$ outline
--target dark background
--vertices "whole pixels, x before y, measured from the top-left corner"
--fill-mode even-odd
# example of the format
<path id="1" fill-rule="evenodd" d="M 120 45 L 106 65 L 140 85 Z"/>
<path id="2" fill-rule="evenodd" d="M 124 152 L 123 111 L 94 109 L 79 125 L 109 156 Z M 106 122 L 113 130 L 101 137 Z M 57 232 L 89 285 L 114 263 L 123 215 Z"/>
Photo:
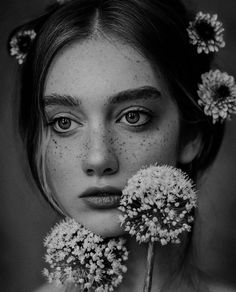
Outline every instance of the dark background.
<path id="1" fill-rule="evenodd" d="M 14 97 L 15 78 L 17 74 L 17 66 L 15 61 L 8 56 L 6 48 L 6 41 L 11 30 L 18 25 L 39 15 L 48 3 L 53 3 L 46 0 L 8 0 L 4 2 L 1 0 L 0 7 L 0 235 L 0 291 L 7 292 L 24 292 L 31 291 L 42 283 L 41 271 L 43 266 L 43 252 L 42 241 L 44 236 L 57 219 L 56 215 L 48 206 L 41 197 L 35 186 L 28 183 L 30 177 L 24 174 L 23 168 L 25 161 L 21 144 L 15 124 L 16 116 L 14 110 L 17 106 Z M 222 148 L 214 165 L 202 183 L 199 194 L 199 217 L 197 227 L 196 238 L 199 265 L 205 271 L 218 280 L 236 285 L 236 195 L 236 116 L 232 121 L 227 123 L 226 134 Z M 219 53 L 217 61 L 222 68 L 236 77 L 236 0 L 197 0 L 186 3 L 204 12 L 217 13 L 223 22 L 226 30 L 225 35 L 227 46 Z"/>

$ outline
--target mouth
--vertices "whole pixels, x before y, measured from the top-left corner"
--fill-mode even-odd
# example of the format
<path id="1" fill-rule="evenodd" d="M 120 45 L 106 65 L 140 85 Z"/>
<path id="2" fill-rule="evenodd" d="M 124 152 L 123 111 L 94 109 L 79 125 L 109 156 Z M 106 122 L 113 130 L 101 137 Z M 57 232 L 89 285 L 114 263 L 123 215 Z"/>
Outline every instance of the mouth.
<path id="1" fill-rule="evenodd" d="M 99 188 L 93 187 L 95 188 L 90 188 L 81 194 L 80 196 L 87 205 L 92 208 L 97 209 L 112 209 L 117 208 L 120 204 L 120 200 L 122 193 L 122 191 L 118 189 L 113 187 L 109 187 Z"/>

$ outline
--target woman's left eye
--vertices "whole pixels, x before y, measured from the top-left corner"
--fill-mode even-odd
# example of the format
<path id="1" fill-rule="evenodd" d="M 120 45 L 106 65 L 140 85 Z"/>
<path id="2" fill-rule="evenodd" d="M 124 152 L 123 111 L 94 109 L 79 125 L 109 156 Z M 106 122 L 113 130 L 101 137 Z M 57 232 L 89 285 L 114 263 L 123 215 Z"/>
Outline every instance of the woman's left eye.
<path id="1" fill-rule="evenodd" d="M 143 110 L 131 110 L 133 111 L 126 112 L 119 120 L 130 126 L 132 126 L 137 127 L 142 126 L 146 124 L 151 121 L 151 117 L 150 113 L 147 112 Z M 126 122 L 123 121 L 125 120 Z"/>
<path id="2" fill-rule="evenodd" d="M 52 122 L 50 122 L 50 124 L 55 131 L 59 133 L 65 133 L 71 131 L 75 129 L 79 126 L 79 124 L 68 117 L 65 117 L 61 116 L 63 117 L 54 118 Z"/>

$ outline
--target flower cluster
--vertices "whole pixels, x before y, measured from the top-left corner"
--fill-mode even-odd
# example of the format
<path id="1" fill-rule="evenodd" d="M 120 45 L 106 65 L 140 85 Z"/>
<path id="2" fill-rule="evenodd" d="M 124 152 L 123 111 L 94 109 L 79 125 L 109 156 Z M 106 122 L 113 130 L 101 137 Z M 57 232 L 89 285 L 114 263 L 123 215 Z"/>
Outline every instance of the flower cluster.
<path id="1" fill-rule="evenodd" d="M 169 242 L 176 243 L 180 243 L 179 237 L 183 232 L 191 230 L 191 223 L 193 219 L 192 213 L 193 209 L 196 205 L 197 197 L 191 180 L 180 170 L 170 166 L 165 166 L 152 165 L 146 168 L 141 168 L 133 177 L 129 179 L 126 187 L 124 188 L 119 209 L 124 213 L 120 215 L 121 225 L 124 225 L 124 229 L 129 232 L 132 236 L 136 236 L 138 242 L 150 242 L 159 241 L 163 246 Z"/>
<path id="2" fill-rule="evenodd" d="M 94 234 L 72 219 L 66 219 L 54 227 L 49 235 L 45 239 L 44 245 L 48 249 L 45 258 L 50 267 L 49 269 L 44 269 L 44 274 L 48 279 L 49 282 L 54 282 L 58 285 L 62 284 L 67 285 L 73 284 L 79 287 L 82 291 L 92 289 L 96 292 L 100 292 L 113 291 L 115 287 L 121 283 L 123 276 L 122 274 L 128 270 L 124 264 L 128 257 L 128 253 L 125 245 L 125 240 L 121 238 L 115 239 L 106 239 Z"/>
<path id="3" fill-rule="evenodd" d="M 211 52 L 218 52 L 220 48 L 224 48 L 225 44 L 223 37 L 223 33 L 224 29 L 221 22 L 216 19 L 218 18 L 217 14 L 212 15 L 199 12 L 196 16 L 195 20 L 189 24 L 189 26 L 187 29 L 190 39 L 190 43 L 197 46 L 197 53 L 202 53 L 203 52 L 207 54 Z"/>
<path id="4" fill-rule="evenodd" d="M 21 30 L 23 31 L 18 31 L 11 39 L 9 45 L 10 43 L 10 55 L 15 57 L 20 65 L 23 64 L 29 50 L 30 46 L 35 38 L 36 36 L 36 34 L 34 30 Z"/>
<path id="5" fill-rule="evenodd" d="M 199 86 L 198 94 L 200 99 L 198 100 L 199 105 L 204 107 L 204 111 L 206 115 L 211 116 L 214 124 L 218 121 L 222 122 L 225 118 L 229 119 L 231 114 L 236 114 L 236 86 L 235 82 L 234 77 L 229 75 L 225 72 L 221 72 L 220 70 L 212 70 L 208 72 L 203 74 L 202 75 L 202 82 Z"/>

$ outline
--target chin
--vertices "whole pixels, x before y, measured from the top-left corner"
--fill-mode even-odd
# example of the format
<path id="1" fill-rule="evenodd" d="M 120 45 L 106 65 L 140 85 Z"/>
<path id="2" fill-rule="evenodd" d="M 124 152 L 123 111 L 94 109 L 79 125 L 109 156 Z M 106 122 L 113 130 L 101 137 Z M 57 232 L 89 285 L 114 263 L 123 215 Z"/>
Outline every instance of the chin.
<path id="1" fill-rule="evenodd" d="M 84 215 L 85 216 L 80 216 L 77 218 L 74 217 L 75 220 L 81 224 L 86 228 L 96 234 L 101 236 L 105 238 L 112 237 L 117 237 L 125 235 L 125 232 L 121 226 L 119 219 L 119 217 L 120 211 L 116 210 L 111 211 L 113 212 L 107 211 L 99 211 L 89 212 Z"/>
<path id="2" fill-rule="evenodd" d="M 101 236 L 105 238 L 116 237 L 122 236 L 126 233 L 125 232 L 121 227 L 120 224 L 111 224 L 111 222 L 109 222 L 106 224 L 99 224 L 99 221 L 95 222 L 93 222 L 83 223 L 84 227 L 88 229 L 94 233 Z"/>
<path id="3" fill-rule="evenodd" d="M 124 230 L 123 230 L 119 227 L 117 228 L 112 226 L 109 228 L 110 227 L 104 228 L 102 229 L 98 228 L 95 230 L 93 232 L 105 238 L 116 237 L 124 236 L 125 234 Z"/>

